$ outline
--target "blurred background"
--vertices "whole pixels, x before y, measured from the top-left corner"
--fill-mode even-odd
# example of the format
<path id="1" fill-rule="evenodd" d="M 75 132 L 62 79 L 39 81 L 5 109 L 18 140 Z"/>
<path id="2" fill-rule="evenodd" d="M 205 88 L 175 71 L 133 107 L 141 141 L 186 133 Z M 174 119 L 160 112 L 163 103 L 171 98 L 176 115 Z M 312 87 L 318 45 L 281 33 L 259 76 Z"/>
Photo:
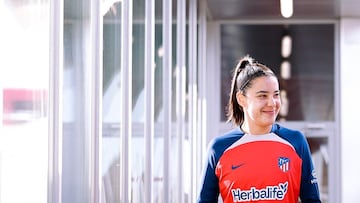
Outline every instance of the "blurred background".
<path id="1" fill-rule="evenodd" d="M 357 102 L 359 64 L 357 59 L 360 48 L 360 1 L 354 0 L 177 0 L 0 0 L 0 99 L 2 107 L 0 113 L 0 203 L 38 203 L 133 202 L 180 203 L 195 202 L 208 143 L 213 138 L 233 128 L 226 120 L 226 107 L 232 71 L 240 58 L 248 54 L 273 69 L 279 78 L 283 104 L 278 120 L 282 125 L 302 131 L 308 138 L 317 173 L 323 203 L 357 203 L 360 198 L 360 165 L 355 157 L 360 153 L 358 119 L 360 113 Z"/>

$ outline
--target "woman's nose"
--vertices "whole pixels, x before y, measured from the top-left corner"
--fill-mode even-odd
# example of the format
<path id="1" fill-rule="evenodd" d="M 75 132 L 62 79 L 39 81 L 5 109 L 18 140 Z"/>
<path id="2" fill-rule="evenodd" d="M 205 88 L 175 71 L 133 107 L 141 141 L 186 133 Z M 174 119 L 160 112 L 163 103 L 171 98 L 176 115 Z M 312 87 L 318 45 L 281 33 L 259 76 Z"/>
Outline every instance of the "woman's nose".
<path id="1" fill-rule="evenodd" d="M 271 106 L 275 106 L 276 104 L 276 98 L 274 98 L 270 97 L 268 101 L 268 105 Z"/>

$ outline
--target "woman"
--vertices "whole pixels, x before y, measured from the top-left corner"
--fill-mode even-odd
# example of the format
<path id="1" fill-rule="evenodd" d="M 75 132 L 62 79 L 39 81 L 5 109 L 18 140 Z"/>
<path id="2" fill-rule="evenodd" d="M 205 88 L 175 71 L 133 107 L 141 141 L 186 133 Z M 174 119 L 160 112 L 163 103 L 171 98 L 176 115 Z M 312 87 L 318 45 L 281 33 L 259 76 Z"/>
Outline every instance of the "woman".
<path id="1" fill-rule="evenodd" d="M 246 56 L 240 60 L 234 72 L 228 106 L 228 119 L 238 128 L 226 134 L 215 138 L 211 143 L 208 153 L 208 158 L 203 173 L 203 178 L 198 203 L 213 203 L 218 202 L 219 193 L 224 203 L 243 202 L 278 202 L 297 203 L 299 199 L 304 203 L 310 203 L 320 202 L 318 186 L 314 168 L 308 144 L 304 136 L 301 132 L 285 128 L 275 122 L 281 106 L 279 84 L 277 78 L 271 69 L 254 61 L 251 57 Z"/>

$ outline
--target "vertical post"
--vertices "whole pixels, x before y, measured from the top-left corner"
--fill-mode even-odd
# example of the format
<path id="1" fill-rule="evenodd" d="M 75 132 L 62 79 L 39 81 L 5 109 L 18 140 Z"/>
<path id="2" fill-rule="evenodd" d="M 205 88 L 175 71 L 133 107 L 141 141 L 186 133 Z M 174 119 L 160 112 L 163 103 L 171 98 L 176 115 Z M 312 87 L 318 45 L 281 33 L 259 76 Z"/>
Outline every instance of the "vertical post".
<path id="1" fill-rule="evenodd" d="M 177 84 L 176 89 L 177 94 L 176 98 L 178 102 L 176 106 L 177 110 L 177 125 L 178 147 L 178 188 L 178 203 L 184 203 L 184 186 L 183 157 L 183 153 L 185 134 L 185 118 L 186 84 L 186 55 L 185 57 L 186 49 L 186 0 L 178 0 L 177 3 L 177 58 Z"/>
<path id="2" fill-rule="evenodd" d="M 172 132 L 172 85 L 172 1 L 167 0 L 163 0 L 163 47 L 164 51 L 163 60 L 163 98 L 164 120 L 164 126 L 163 130 L 164 140 L 164 160 L 163 164 L 164 168 L 164 190 L 163 194 L 164 202 L 171 202 L 170 196 L 171 192 L 170 179 L 170 151 Z"/>
<path id="3" fill-rule="evenodd" d="M 341 143 L 341 131 L 339 127 L 341 122 L 341 100 L 340 102 L 341 96 L 341 87 L 340 83 L 341 79 L 340 62 L 340 44 L 339 46 L 340 32 L 339 34 L 340 27 L 339 23 L 335 23 L 335 29 L 334 27 L 335 41 L 334 45 L 335 55 L 334 61 L 335 67 L 335 71 L 334 75 L 335 83 L 335 123 L 336 127 L 333 135 L 328 137 L 329 148 L 329 152 L 331 159 L 331 163 L 341 163 Z M 341 183 L 341 164 L 330 164 L 329 171 L 329 176 L 328 181 L 329 180 L 328 186 L 331 191 L 340 191 L 341 185 L 337 183 Z M 334 193 L 330 192 L 329 195 L 329 199 L 333 200 L 333 202 L 341 202 L 342 197 L 340 192 L 338 193 Z"/>
<path id="4" fill-rule="evenodd" d="M 64 17 L 64 6 L 62 0 L 54 0 L 50 2 L 50 40 L 49 45 L 50 49 L 49 54 L 50 61 L 49 79 L 49 116 L 48 120 L 49 124 L 48 157 L 48 202 L 57 203 L 62 203 L 61 195 L 62 196 L 61 188 L 62 182 L 62 148 L 63 138 L 62 117 L 63 101 L 62 97 L 63 67 L 63 29 L 64 25 L 63 21 Z"/>
<path id="5" fill-rule="evenodd" d="M 1 180 L 2 176 L 2 159 L 3 161 L 2 154 L 2 142 L 3 130 L 3 115 L 4 111 L 3 104 L 4 106 L 3 99 L 4 99 L 3 96 L 4 87 L 3 84 L 3 73 L 4 72 L 0 71 L 0 180 Z M 0 0 L 0 12 L 2 12 L 4 6 L 2 0 Z M 0 198 L 2 194 L 2 185 L 1 181 L 0 182 Z M 1 203 L 1 197 L 0 199 L 0 203 Z"/>
<path id="6" fill-rule="evenodd" d="M 133 6 L 133 0 L 122 0 L 122 14 L 121 21 L 122 19 L 121 36 L 121 79 L 120 92 L 122 100 L 120 106 L 121 111 L 120 136 L 120 144 L 121 150 L 120 157 L 120 164 L 121 168 L 120 179 L 121 187 L 120 185 L 121 202 L 127 203 L 131 203 L 131 156 L 132 118 L 132 40 Z"/>
<path id="7" fill-rule="evenodd" d="M 96 203 L 100 203 L 101 201 L 102 176 L 101 167 L 102 161 L 101 163 L 102 152 L 101 148 L 102 144 L 102 83 L 103 69 L 102 65 L 103 51 L 102 45 L 103 33 L 103 19 L 101 11 L 101 1 L 97 0 L 91 0 L 90 17 L 91 47 L 91 74 L 90 72 L 91 89 L 90 96 L 91 94 L 90 125 L 90 131 L 91 139 L 90 137 L 91 148 L 90 152 L 91 154 L 90 167 L 91 165 L 90 174 L 90 182 L 91 198 L 91 202 Z"/>
<path id="8" fill-rule="evenodd" d="M 188 53 L 189 63 L 189 127 L 188 134 L 189 132 L 190 150 L 190 155 L 196 155 L 197 143 L 197 100 L 198 96 L 197 75 L 197 55 L 198 57 L 197 46 L 197 0 L 189 0 L 189 38 L 188 45 L 189 49 Z M 196 202 L 196 191 L 198 183 L 198 171 L 196 166 L 198 161 L 197 156 L 190 156 L 191 165 L 190 176 L 190 183 L 191 181 L 190 190 L 190 197 L 189 195 L 190 202 Z"/>
<path id="9" fill-rule="evenodd" d="M 144 66 L 145 72 L 145 126 L 144 130 L 145 140 L 145 179 L 145 200 L 149 202 L 153 202 L 153 156 L 154 134 L 154 75 L 154 63 L 155 25 L 155 0 L 146 0 L 145 9 L 145 57 L 144 61 L 145 67 Z"/>
<path id="10" fill-rule="evenodd" d="M 198 57 L 199 55 L 199 76 L 198 80 L 199 86 L 199 102 L 198 127 L 199 125 L 198 132 L 199 130 L 198 142 L 199 144 L 197 153 L 199 161 L 198 164 L 200 164 L 199 168 L 201 168 L 201 164 L 204 163 L 204 156 L 206 149 L 207 138 L 206 125 L 207 118 L 206 111 L 207 107 L 206 98 L 206 66 L 207 68 L 206 59 L 206 52 L 207 48 L 206 44 L 207 38 L 207 15 L 206 11 L 207 7 L 207 0 L 200 0 L 199 3 L 199 42 L 198 40 L 199 46 L 199 52 Z"/>

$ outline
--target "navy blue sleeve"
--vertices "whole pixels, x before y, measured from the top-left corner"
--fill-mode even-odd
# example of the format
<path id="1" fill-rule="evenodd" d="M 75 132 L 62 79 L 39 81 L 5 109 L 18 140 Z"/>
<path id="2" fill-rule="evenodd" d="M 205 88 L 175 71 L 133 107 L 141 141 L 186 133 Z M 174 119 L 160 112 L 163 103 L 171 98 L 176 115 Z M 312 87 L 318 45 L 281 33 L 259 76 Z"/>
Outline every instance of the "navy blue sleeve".
<path id="1" fill-rule="evenodd" d="M 212 141 L 212 142 L 209 146 L 206 163 L 204 168 L 203 171 L 200 189 L 200 192 L 197 203 L 218 203 L 219 189 L 218 179 L 215 173 L 215 169 L 216 167 L 217 161 L 215 157 L 214 141 Z"/>
<path id="2" fill-rule="evenodd" d="M 218 162 L 224 151 L 233 143 L 240 138 L 239 131 L 240 130 L 236 129 L 231 131 L 227 134 L 218 137 L 212 140 L 209 145 L 207 157 L 205 165 L 202 173 L 202 178 L 200 184 L 200 192 L 198 198 L 197 203 L 217 203 L 218 201 L 220 191 L 219 190 L 219 182 L 218 178 L 215 173 L 215 170 Z"/>
<path id="3" fill-rule="evenodd" d="M 320 198 L 318 184 L 314 167 L 308 143 L 305 137 L 301 136 L 303 140 L 302 142 L 303 144 L 300 153 L 301 153 L 301 157 L 303 161 L 302 168 L 301 184 L 300 191 L 300 198 L 302 202 L 303 203 L 321 203 Z"/>

